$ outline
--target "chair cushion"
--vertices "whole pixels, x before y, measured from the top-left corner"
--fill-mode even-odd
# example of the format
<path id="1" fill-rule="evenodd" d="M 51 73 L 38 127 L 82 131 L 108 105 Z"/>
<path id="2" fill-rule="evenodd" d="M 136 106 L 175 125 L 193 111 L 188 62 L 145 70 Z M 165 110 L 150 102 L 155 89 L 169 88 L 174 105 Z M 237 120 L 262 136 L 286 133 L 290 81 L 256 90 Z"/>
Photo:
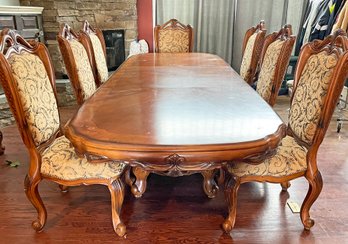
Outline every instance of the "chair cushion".
<path id="1" fill-rule="evenodd" d="M 43 63 L 38 56 L 27 52 L 23 52 L 20 54 L 14 54 L 10 56 L 8 60 L 11 67 L 20 98 L 24 111 L 26 120 L 36 146 L 48 140 L 59 128 L 59 116 L 57 103 L 51 83 L 48 77 L 47 72 Z"/>
<path id="2" fill-rule="evenodd" d="M 240 76 L 246 81 L 247 81 L 250 75 L 249 71 L 251 63 L 252 56 L 254 48 L 255 42 L 257 35 L 257 33 L 255 33 L 249 37 L 243 56 L 240 71 Z"/>
<path id="3" fill-rule="evenodd" d="M 77 73 L 80 84 L 82 90 L 84 101 L 88 98 L 95 92 L 96 88 L 95 82 L 91 66 L 88 57 L 87 53 L 84 47 L 81 43 L 76 40 L 73 40 L 69 42 L 72 49 L 74 59 L 77 69 Z"/>
<path id="4" fill-rule="evenodd" d="M 92 41 L 93 50 L 95 58 L 97 71 L 98 72 L 97 74 L 99 79 L 103 84 L 108 78 L 108 70 L 106 60 L 103 49 L 102 45 L 99 38 L 95 34 L 91 33 L 90 35 L 91 43 Z"/>
<path id="5" fill-rule="evenodd" d="M 285 136 L 278 147 L 275 155 L 266 159 L 259 164 L 254 165 L 242 162 L 238 162 L 230 164 L 227 168 L 230 173 L 238 177 L 253 176 L 266 176 L 277 177 L 288 176 L 297 173 L 305 171 L 307 168 L 307 163 L 306 158 L 307 150 L 305 147 L 298 145 L 294 138 L 289 136 Z"/>
<path id="6" fill-rule="evenodd" d="M 268 103 L 272 93 L 272 87 L 275 81 L 274 80 L 275 73 L 277 65 L 281 52 L 283 45 L 285 41 L 277 40 L 276 40 L 268 46 L 262 64 L 259 77 L 257 84 L 257 91 L 263 99 Z"/>
<path id="7" fill-rule="evenodd" d="M 181 30 L 165 29 L 159 31 L 159 39 L 158 43 L 159 47 L 159 52 L 168 53 L 182 53 L 189 52 L 189 32 L 187 31 Z"/>
<path id="8" fill-rule="evenodd" d="M 41 174 L 47 177 L 70 181 L 74 180 L 85 179 L 108 179 L 115 178 L 119 177 L 122 173 L 126 165 L 124 163 L 115 161 L 111 161 L 100 163 L 91 163 L 85 158 L 80 158 L 75 152 L 74 148 L 70 142 L 65 136 L 61 136 L 54 141 L 42 154 Z"/>
<path id="9" fill-rule="evenodd" d="M 293 96 L 289 117 L 289 126 L 297 136 L 307 143 L 311 144 L 313 140 L 315 132 L 317 128 L 322 110 L 323 105 L 334 69 L 337 63 L 337 57 L 333 54 L 328 55 L 325 50 L 321 52 L 311 56 L 306 63 L 296 87 L 295 93 Z"/>

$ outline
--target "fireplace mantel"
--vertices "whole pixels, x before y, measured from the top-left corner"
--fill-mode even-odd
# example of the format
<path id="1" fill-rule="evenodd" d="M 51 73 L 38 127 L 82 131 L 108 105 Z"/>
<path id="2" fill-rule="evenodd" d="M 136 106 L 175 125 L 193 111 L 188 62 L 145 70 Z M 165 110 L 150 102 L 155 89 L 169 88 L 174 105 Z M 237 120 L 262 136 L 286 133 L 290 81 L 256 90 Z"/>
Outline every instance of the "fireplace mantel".
<path id="1" fill-rule="evenodd" d="M 32 14 L 36 15 L 38 14 L 42 14 L 44 8 L 42 7 L 23 6 L 22 6 L 0 6 L 0 14 Z"/>

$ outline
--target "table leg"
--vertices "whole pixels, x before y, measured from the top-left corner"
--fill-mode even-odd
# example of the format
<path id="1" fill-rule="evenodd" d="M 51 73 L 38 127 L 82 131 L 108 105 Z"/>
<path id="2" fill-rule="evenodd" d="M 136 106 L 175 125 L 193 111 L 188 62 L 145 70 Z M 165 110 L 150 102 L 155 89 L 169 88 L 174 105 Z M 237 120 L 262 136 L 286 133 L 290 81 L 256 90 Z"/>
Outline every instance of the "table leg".
<path id="1" fill-rule="evenodd" d="M 136 179 L 132 186 L 131 187 L 131 191 L 136 198 L 140 198 L 142 196 L 146 189 L 147 182 L 147 178 L 150 172 L 149 172 L 145 170 L 141 167 L 133 167 L 132 171 L 136 178 Z"/>
<path id="2" fill-rule="evenodd" d="M 5 148 L 2 144 L 3 139 L 3 135 L 1 131 L 0 132 L 0 154 L 1 156 L 4 152 Z"/>
<path id="3" fill-rule="evenodd" d="M 206 171 L 202 171 L 201 173 L 204 179 L 203 184 L 203 189 L 206 194 L 209 198 L 215 198 L 219 188 L 218 186 L 214 179 L 214 178 L 216 171 L 214 170 L 208 170 Z"/>

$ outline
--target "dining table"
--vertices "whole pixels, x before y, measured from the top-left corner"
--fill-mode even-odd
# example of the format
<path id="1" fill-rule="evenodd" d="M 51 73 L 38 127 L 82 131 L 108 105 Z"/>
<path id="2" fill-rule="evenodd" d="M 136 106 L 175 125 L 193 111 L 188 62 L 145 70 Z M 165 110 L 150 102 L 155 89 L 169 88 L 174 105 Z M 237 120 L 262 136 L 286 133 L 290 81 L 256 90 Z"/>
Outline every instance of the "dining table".
<path id="1" fill-rule="evenodd" d="M 88 157 L 91 161 L 97 163 L 102 160 L 123 161 L 132 169 L 131 191 L 138 198 L 145 192 L 148 174 L 153 173 L 176 177 L 200 172 L 203 177 L 203 188 L 208 197 L 215 197 L 218 187 L 214 177 L 216 172 L 230 162 L 247 162 L 254 163 L 273 154 L 280 141 L 286 135 L 286 127 L 282 120 L 251 86 L 247 84 L 232 67 L 217 55 L 203 53 L 148 53 L 133 56 L 126 60 L 94 94 L 84 102 L 65 127 L 65 136 L 70 140 L 78 154 Z"/>

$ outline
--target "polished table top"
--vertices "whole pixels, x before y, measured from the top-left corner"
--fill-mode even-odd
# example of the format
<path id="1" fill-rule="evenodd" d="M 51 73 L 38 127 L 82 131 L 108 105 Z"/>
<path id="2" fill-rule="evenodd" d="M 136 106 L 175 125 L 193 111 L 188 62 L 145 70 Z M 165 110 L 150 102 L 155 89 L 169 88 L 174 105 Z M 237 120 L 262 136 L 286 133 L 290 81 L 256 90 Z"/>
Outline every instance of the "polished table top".
<path id="1" fill-rule="evenodd" d="M 187 161 L 215 160 L 229 160 L 245 158 L 264 153 L 276 147 L 280 140 L 284 135 L 285 127 L 281 120 L 268 104 L 226 63 L 216 55 L 197 53 L 175 54 L 150 54 L 135 55 L 127 60 L 93 96 L 84 103 L 65 128 L 66 134 L 80 153 L 104 156 L 113 159 L 149 161 L 160 161 L 171 154 L 176 154 L 186 157 Z"/>

